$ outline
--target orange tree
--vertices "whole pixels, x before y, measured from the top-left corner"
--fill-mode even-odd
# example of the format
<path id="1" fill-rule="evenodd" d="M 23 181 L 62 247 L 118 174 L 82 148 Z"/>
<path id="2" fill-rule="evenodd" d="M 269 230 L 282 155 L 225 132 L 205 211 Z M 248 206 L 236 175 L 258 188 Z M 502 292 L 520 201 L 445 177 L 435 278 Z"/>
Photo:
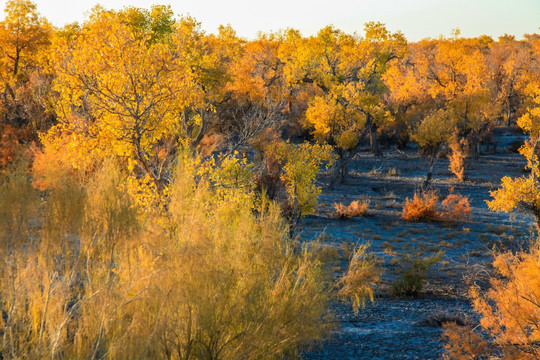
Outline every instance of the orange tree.
<path id="1" fill-rule="evenodd" d="M 443 38 L 438 40 L 423 40 L 421 43 L 424 48 L 423 53 L 415 65 L 418 69 L 419 75 L 429 81 L 428 93 L 434 98 L 438 100 L 439 106 L 447 110 L 452 114 L 461 139 L 466 138 L 470 145 L 470 155 L 476 159 L 479 155 L 479 146 L 481 138 L 492 130 L 494 114 L 494 108 L 490 102 L 490 90 L 488 85 L 486 57 L 492 42 L 491 38 L 484 37 L 469 39 L 459 37 L 459 31 L 456 31 L 455 36 L 448 39 Z"/>

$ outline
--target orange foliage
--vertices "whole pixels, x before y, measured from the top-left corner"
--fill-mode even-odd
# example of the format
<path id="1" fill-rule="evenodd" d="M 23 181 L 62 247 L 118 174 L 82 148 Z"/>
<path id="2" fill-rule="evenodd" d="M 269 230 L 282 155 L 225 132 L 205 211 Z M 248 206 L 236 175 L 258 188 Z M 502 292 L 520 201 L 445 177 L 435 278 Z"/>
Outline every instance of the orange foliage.
<path id="1" fill-rule="evenodd" d="M 408 197 L 403 208 L 402 218 L 408 221 L 435 221 L 439 220 L 439 215 L 437 203 L 439 199 L 438 195 L 433 191 L 425 191 L 421 194 L 415 192 L 413 199 L 411 201 Z"/>
<path id="2" fill-rule="evenodd" d="M 18 159 L 28 159 L 30 154 L 26 147 L 22 144 L 30 142 L 32 135 L 30 131 L 26 129 L 18 129 L 8 125 L 0 125 L 0 172 Z"/>
<path id="3" fill-rule="evenodd" d="M 522 252 L 515 254 L 507 253 L 498 255 L 494 260 L 493 265 L 499 274 L 491 278 L 491 289 L 483 293 L 476 287 L 471 289 L 474 309 L 482 316 L 480 324 L 483 329 L 493 340 L 489 343 L 471 330 L 456 329 L 452 327 L 447 328 L 445 335 L 448 342 L 446 346 L 447 352 L 445 358 L 450 359 L 478 359 L 497 351 L 501 356 L 497 359 L 518 360 L 540 359 L 540 249 L 537 247 L 529 252 Z"/>
<path id="4" fill-rule="evenodd" d="M 493 265 L 503 278 L 493 277 L 491 283 L 492 288 L 484 295 L 476 289 L 472 290 L 474 308 L 482 315 L 481 326 L 495 337 L 496 343 L 502 347 L 507 359 L 540 359 L 540 248 L 527 253 L 512 254 L 508 253 L 497 256 Z"/>
<path id="5" fill-rule="evenodd" d="M 445 354 L 443 355 L 443 359 L 448 360 L 459 360 L 482 359 L 492 353 L 492 350 L 487 341 L 469 327 L 458 326 L 456 323 L 446 323 L 442 325 L 444 329 L 443 337 L 446 343 L 445 348 Z"/>
<path id="6" fill-rule="evenodd" d="M 467 197 L 452 192 L 439 204 L 439 197 L 434 190 L 428 190 L 421 193 L 416 192 L 412 200 L 407 197 L 403 209 L 402 218 L 408 221 L 418 222 L 419 221 L 463 221 L 469 219 L 471 211 L 469 201 Z"/>
<path id="7" fill-rule="evenodd" d="M 465 159 L 467 155 L 467 142 L 465 139 L 459 140 L 456 134 L 454 134 L 451 139 L 449 145 L 451 152 L 449 156 L 450 163 L 449 170 L 457 177 L 459 181 L 463 182 L 465 178 Z"/>
<path id="8" fill-rule="evenodd" d="M 467 220 L 470 216 L 471 211 L 469 202 L 468 198 L 458 194 L 451 193 L 441 202 L 442 208 L 441 217 L 446 220 L 455 221 Z"/>
<path id="9" fill-rule="evenodd" d="M 339 219 L 350 219 L 354 217 L 360 217 L 365 215 L 369 206 L 369 201 L 356 200 L 351 202 L 348 206 L 346 206 L 340 203 L 334 203 L 334 207 L 336 211 L 336 217 Z"/>

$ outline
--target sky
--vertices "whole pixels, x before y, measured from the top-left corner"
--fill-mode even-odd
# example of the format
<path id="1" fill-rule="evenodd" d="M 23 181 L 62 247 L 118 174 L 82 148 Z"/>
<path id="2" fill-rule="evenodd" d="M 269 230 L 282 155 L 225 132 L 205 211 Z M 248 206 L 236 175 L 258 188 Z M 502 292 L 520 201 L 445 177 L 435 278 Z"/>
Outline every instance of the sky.
<path id="1" fill-rule="evenodd" d="M 149 8 L 154 4 L 170 4 L 176 14 L 193 16 L 202 24 L 202 28 L 208 32 L 215 32 L 219 25 L 230 24 L 240 36 L 250 39 L 255 38 L 259 31 L 266 32 L 289 28 L 297 29 L 307 36 L 316 34 L 319 29 L 330 24 L 346 32 L 363 34 L 363 25 L 369 21 L 381 21 L 392 31 L 401 30 L 410 41 L 416 41 L 427 37 L 450 36 L 453 29 L 459 28 L 462 36 L 471 37 L 487 34 L 495 39 L 500 35 L 509 34 L 521 38 L 524 33 L 540 33 L 540 0 L 310 0 L 273 0 L 267 1 L 249 0 L 77 0 L 34 0 L 38 7 L 38 11 L 57 27 L 76 21 L 82 22 L 91 8 L 99 3 L 106 8 L 120 9 L 127 5 L 145 8 Z M 6 0 L 0 0 L 0 8 L 4 7 Z"/>

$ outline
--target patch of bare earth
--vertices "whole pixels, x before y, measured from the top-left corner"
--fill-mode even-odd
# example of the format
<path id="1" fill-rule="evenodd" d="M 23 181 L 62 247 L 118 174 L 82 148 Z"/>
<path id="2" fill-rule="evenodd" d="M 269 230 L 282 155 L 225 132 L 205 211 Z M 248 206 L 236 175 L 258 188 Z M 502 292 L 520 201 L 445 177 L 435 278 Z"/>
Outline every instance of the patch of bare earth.
<path id="1" fill-rule="evenodd" d="M 325 189 L 320 197 L 320 205 L 315 215 L 303 219 L 300 228 L 300 236 L 305 242 L 319 238 L 325 244 L 342 250 L 360 243 L 371 242 L 370 251 L 382 260 L 384 271 L 383 280 L 374 303 L 369 303 L 356 316 L 349 305 L 336 302 L 332 305 L 339 326 L 330 340 L 303 354 L 304 359 L 439 359 L 445 347 L 441 340 L 441 323 L 445 321 L 477 322 L 467 298 L 467 288 L 472 282 L 485 285 L 494 249 L 518 248 L 526 246 L 532 235 L 532 218 L 521 214 L 496 213 L 489 210 L 486 203 L 490 198 L 489 192 L 497 188 L 503 176 L 521 176 L 525 163 L 520 155 L 506 151 L 505 147 L 520 135 L 499 131 L 499 150 L 495 152 L 483 152 L 480 159 L 471 163 L 467 170 L 465 183 L 458 182 L 448 169 L 448 159 L 438 159 L 434 169 L 432 185 L 443 199 L 451 190 L 468 197 L 471 205 L 471 216 L 469 221 L 457 223 L 432 222 L 428 223 L 410 223 L 400 217 L 405 198 L 412 198 L 424 181 L 428 163 L 412 148 L 404 150 L 387 149 L 380 158 L 366 152 L 358 154 L 351 164 L 347 183 L 338 185 L 332 190 Z M 444 254 L 441 260 L 427 271 L 425 287 L 418 297 L 398 297 L 390 295 L 390 290 L 403 271 L 405 258 L 413 259 L 433 256 L 442 250 Z M 334 203 L 348 204 L 360 198 L 369 199 L 369 208 L 367 216 L 344 220 L 336 220 Z M 343 270 L 347 262 L 343 258 Z"/>

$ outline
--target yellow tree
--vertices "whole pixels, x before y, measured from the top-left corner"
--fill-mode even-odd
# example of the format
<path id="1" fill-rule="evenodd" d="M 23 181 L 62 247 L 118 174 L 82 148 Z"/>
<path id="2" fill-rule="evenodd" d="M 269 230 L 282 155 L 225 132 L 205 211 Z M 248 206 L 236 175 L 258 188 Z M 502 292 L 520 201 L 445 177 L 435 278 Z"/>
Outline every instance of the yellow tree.
<path id="1" fill-rule="evenodd" d="M 491 131 L 495 110 L 490 102 L 490 92 L 487 84 L 488 76 L 486 57 L 492 42 L 491 38 L 484 37 L 469 39 L 459 37 L 459 31 L 455 31 L 455 37 L 449 39 L 425 40 L 421 42 L 425 50 L 415 65 L 422 76 L 430 81 L 428 92 L 432 97 L 440 102 L 440 106 L 450 111 L 455 117 L 455 122 L 461 137 L 467 139 L 470 145 L 470 155 L 476 159 L 479 155 L 479 146 L 481 138 Z"/>
<path id="2" fill-rule="evenodd" d="M 2 44 L 2 54 L 9 73 L 14 76 L 18 75 L 21 69 L 32 65 L 36 60 L 36 54 L 40 47 L 48 44 L 51 31 L 51 27 L 47 21 L 37 11 L 36 4 L 28 0 L 11 0 L 6 3 L 5 11 L 5 20 L 0 25 L 0 40 Z"/>
<path id="3" fill-rule="evenodd" d="M 318 92 L 308 105 L 304 121 L 318 141 L 332 145 L 340 159 L 338 168 L 342 182 L 346 177 L 348 163 L 356 152 L 363 136 L 369 134 L 372 151 L 378 154 L 377 129 L 381 124 L 390 119 L 383 100 L 383 94 L 387 90 L 381 78 L 391 61 L 403 55 L 406 45 L 406 41 L 401 33 L 390 33 L 381 23 L 367 23 L 365 29 L 365 38 L 346 34 L 330 26 L 321 29 L 316 37 L 302 38 L 297 32 L 291 31 L 287 34 L 287 40 L 281 50 L 281 56 L 285 64 L 284 73 L 289 84 L 312 84 L 317 87 Z"/>
<path id="4" fill-rule="evenodd" d="M 2 111 L 5 123 L 18 127 L 25 127 L 29 124 L 35 129 L 43 129 L 42 123 L 46 120 L 46 107 L 40 95 L 47 92 L 50 84 L 50 78 L 45 68 L 44 56 L 49 47 L 52 29 L 49 23 L 38 12 L 35 4 L 28 0 L 12 0 L 7 2 L 4 10 L 5 18 L 0 24 L 0 87 L 2 94 Z"/>
<path id="5" fill-rule="evenodd" d="M 538 158 L 537 151 L 540 140 L 540 84 L 530 84 L 527 89 L 532 101 L 528 110 L 518 121 L 518 125 L 529 135 L 530 139 L 521 147 L 519 151 L 527 160 L 527 166 L 530 170 L 530 174 L 517 178 L 503 177 L 501 181 L 501 188 L 490 193 L 494 200 L 488 202 L 489 208 L 497 211 L 510 212 L 516 209 L 528 212 L 535 216 L 537 229 L 540 229 L 540 184 L 539 180 L 540 170 L 540 163 Z"/>
<path id="6" fill-rule="evenodd" d="M 150 11 L 134 8 L 127 8 L 119 12 L 95 8 L 88 21 L 78 30 L 68 29 L 55 38 L 53 59 L 58 75 L 54 85 L 59 97 L 55 108 L 60 121 L 43 139 L 45 150 L 65 148 L 65 156 L 74 168 L 92 165 L 92 157 L 97 161 L 106 157 L 119 157 L 125 159 L 128 168 L 138 174 L 137 178 L 148 184 L 152 183 L 159 189 L 163 188 L 167 180 L 168 165 L 180 143 L 186 146 L 195 146 L 202 137 L 208 120 L 204 116 L 213 110 L 209 101 L 213 95 L 213 82 L 220 82 L 207 74 L 205 64 L 220 64 L 220 59 L 207 53 L 209 45 L 197 22 L 191 18 L 176 20 L 169 7 L 155 6 Z"/>
<path id="7" fill-rule="evenodd" d="M 538 67 L 538 62 L 530 44 L 524 41 L 518 41 L 512 36 L 506 36 L 499 37 L 498 41 L 493 43 L 487 60 L 491 76 L 491 85 L 494 93 L 492 97 L 496 106 L 499 111 L 499 116 L 504 123 L 508 126 L 515 122 L 523 110 L 522 101 L 524 89 L 531 76 L 530 72 L 534 67 Z"/>

